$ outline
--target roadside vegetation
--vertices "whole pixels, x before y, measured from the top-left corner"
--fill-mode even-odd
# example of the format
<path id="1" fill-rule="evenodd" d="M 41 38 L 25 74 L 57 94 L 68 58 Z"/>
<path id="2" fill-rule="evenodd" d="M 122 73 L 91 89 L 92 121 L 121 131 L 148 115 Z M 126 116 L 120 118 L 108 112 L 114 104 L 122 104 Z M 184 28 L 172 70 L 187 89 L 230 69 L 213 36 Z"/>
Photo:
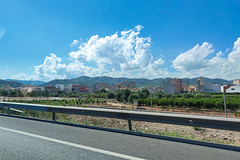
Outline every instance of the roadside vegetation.
<path id="1" fill-rule="evenodd" d="M 100 99 L 89 98 L 85 99 L 62 99 L 48 100 L 44 99 L 44 100 L 39 99 L 27 100 L 6 100 L 10 102 L 24 103 L 41 104 L 48 105 L 65 106 L 81 106 L 95 104 L 99 106 L 106 104 L 106 100 L 104 99 Z"/>
<path id="2" fill-rule="evenodd" d="M 143 89 L 139 91 L 132 91 L 125 89 L 113 92 L 102 89 L 93 93 L 85 94 L 73 93 L 67 94 L 64 92 L 59 92 L 54 95 L 46 92 L 32 92 L 27 95 L 31 97 L 35 97 L 34 100 L 15 100 L 16 102 L 29 103 L 41 104 L 56 105 L 61 105 L 65 106 L 68 105 L 79 106 L 85 104 L 93 104 L 102 105 L 106 104 L 106 101 L 114 101 L 118 102 L 122 104 L 128 104 L 132 105 L 136 101 L 138 102 L 138 106 L 151 106 L 151 100 L 150 93 L 147 89 Z M 184 108 L 188 110 L 211 109 L 220 111 L 223 110 L 224 106 L 223 96 L 222 93 L 200 93 L 196 92 L 192 93 L 182 93 L 181 95 L 171 94 L 165 94 L 159 91 L 152 94 L 152 105 L 156 107 L 171 108 Z M 240 94 L 226 94 L 226 104 L 228 109 L 234 111 L 240 109 Z M 67 98 L 65 97 L 76 98 L 74 99 L 52 100 L 40 100 L 39 96 L 40 97 L 50 97 L 52 96 L 56 97 L 60 97 Z M 16 92 L 5 93 L 7 92 L 3 90 L 0 94 L 5 97 L 16 97 Z M 18 95 L 22 95 L 19 92 Z"/>

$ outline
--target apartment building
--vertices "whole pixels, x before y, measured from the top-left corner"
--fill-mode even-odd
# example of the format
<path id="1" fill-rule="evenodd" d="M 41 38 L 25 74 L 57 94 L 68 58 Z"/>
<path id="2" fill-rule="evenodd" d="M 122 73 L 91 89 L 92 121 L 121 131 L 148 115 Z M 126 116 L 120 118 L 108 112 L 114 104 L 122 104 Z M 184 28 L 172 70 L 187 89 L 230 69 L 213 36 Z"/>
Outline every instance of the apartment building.
<path id="1" fill-rule="evenodd" d="M 233 81 L 233 84 L 236 85 L 240 85 L 240 79 L 237 79 Z"/>
<path id="2" fill-rule="evenodd" d="M 233 86 L 229 87 L 231 88 L 226 89 L 226 93 L 240 93 L 240 85 L 235 85 Z"/>
<path id="3" fill-rule="evenodd" d="M 181 94 L 179 93 L 183 92 L 182 80 L 177 78 L 176 78 L 169 80 L 163 84 L 163 89 L 165 94 Z"/>
<path id="4" fill-rule="evenodd" d="M 76 85 L 72 85 L 72 92 L 79 93 L 87 93 L 89 91 L 88 87 L 78 84 L 74 84 Z"/>
<path id="5" fill-rule="evenodd" d="M 132 89 L 136 88 L 136 82 L 123 82 L 124 86 L 124 88 Z"/>
<path id="6" fill-rule="evenodd" d="M 62 84 L 56 84 L 55 87 L 62 91 L 64 91 L 64 85 Z"/>
<path id="7" fill-rule="evenodd" d="M 200 92 L 204 92 L 205 90 L 204 82 L 204 78 L 202 77 L 200 77 L 197 81 L 197 91 Z"/>
<path id="8" fill-rule="evenodd" d="M 110 86 L 106 83 L 100 82 L 102 83 L 96 83 L 94 87 L 95 90 L 106 89 L 110 88 L 108 87 Z"/>

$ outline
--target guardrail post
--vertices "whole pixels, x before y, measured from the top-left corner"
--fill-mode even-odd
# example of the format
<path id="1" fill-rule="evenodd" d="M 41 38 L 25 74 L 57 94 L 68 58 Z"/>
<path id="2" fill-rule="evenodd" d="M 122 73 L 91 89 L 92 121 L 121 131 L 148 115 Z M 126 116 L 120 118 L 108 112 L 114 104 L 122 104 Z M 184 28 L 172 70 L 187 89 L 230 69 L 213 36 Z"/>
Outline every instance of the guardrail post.
<path id="1" fill-rule="evenodd" d="M 7 111 L 9 116 L 10 114 L 10 107 L 9 106 Z"/>
<path id="2" fill-rule="evenodd" d="M 55 121 L 55 112 L 52 112 L 52 120 Z"/>
<path id="3" fill-rule="evenodd" d="M 132 131 L 132 125 L 131 120 L 128 120 L 128 123 L 129 131 Z"/>

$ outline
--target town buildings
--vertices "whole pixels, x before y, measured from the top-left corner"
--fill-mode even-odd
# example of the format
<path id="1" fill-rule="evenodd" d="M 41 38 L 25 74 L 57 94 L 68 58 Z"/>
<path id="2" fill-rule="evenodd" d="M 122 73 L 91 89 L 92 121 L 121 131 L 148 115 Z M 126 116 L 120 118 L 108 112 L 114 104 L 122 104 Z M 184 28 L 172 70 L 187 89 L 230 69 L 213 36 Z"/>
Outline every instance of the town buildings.
<path id="1" fill-rule="evenodd" d="M 174 94 L 174 84 L 172 80 L 169 80 L 163 84 L 164 92 L 164 94 Z"/>
<path id="2" fill-rule="evenodd" d="M 204 92 L 205 91 L 204 88 L 205 90 L 204 85 L 204 79 L 205 78 L 201 77 L 197 80 L 197 91 L 200 92 Z"/>
<path id="3" fill-rule="evenodd" d="M 54 86 L 60 90 L 60 91 L 64 91 L 64 85 L 62 84 L 57 84 Z"/>
<path id="4" fill-rule="evenodd" d="M 119 84 L 115 84 L 109 85 L 106 83 L 102 83 L 103 82 L 99 83 L 96 83 L 94 87 L 95 90 L 105 89 L 106 90 L 116 91 L 122 89 L 128 89 L 132 90 L 136 88 L 136 82 L 123 82 Z"/>
<path id="5" fill-rule="evenodd" d="M 183 91 L 191 93 L 192 92 L 196 91 L 196 87 L 193 85 L 189 85 L 188 81 L 184 86 L 183 84 Z"/>
<path id="6" fill-rule="evenodd" d="M 95 90 L 98 90 L 103 89 L 108 90 L 109 89 L 109 85 L 106 83 L 100 82 L 102 83 L 96 83 L 94 87 Z"/>
<path id="7" fill-rule="evenodd" d="M 79 93 L 87 93 L 89 91 L 89 87 L 78 84 L 74 84 L 76 85 L 72 85 L 72 92 Z"/>
<path id="8" fill-rule="evenodd" d="M 34 86 L 30 85 L 16 88 L 8 87 L 6 87 L 0 88 L 0 91 L 5 90 L 9 92 L 14 91 L 18 91 L 20 90 L 24 96 L 25 96 L 29 95 L 27 94 L 33 92 L 38 92 L 47 91 L 51 94 L 53 95 L 58 93 L 60 94 L 59 90 L 60 91 L 64 91 L 68 96 L 71 92 L 84 94 L 93 92 L 95 90 L 99 90 L 104 89 L 107 91 L 115 91 L 123 89 L 128 89 L 134 91 L 142 89 L 136 87 L 136 82 L 130 81 L 126 81 L 116 84 L 109 85 L 108 83 L 103 82 L 99 82 L 95 84 L 92 88 L 85 86 L 81 84 L 71 84 L 67 85 L 61 84 L 57 84 L 53 86 L 49 85 L 50 86 L 42 87 Z M 233 80 L 233 84 L 229 84 L 221 86 L 218 84 L 212 84 L 205 81 L 203 77 L 197 78 L 197 82 L 198 83 L 189 85 L 188 81 L 187 83 L 183 85 L 182 83 L 182 79 L 176 78 L 172 79 L 168 79 L 163 85 L 162 87 L 158 87 L 154 86 L 150 87 L 143 87 L 145 88 L 152 91 L 153 92 L 158 91 L 162 91 L 166 94 L 180 94 L 184 92 L 192 92 L 196 91 L 201 92 L 209 92 L 214 93 L 223 92 L 231 93 L 238 92 L 238 89 L 240 85 L 240 79 Z M 190 82 L 193 83 L 193 81 Z"/>
<path id="9" fill-rule="evenodd" d="M 227 90 L 226 88 L 226 93 L 240 93 L 240 85 L 233 85 L 235 86 L 230 86 Z"/>
<path id="10" fill-rule="evenodd" d="M 193 85 L 189 85 L 187 89 L 187 92 L 191 93 L 192 92 L 196 91 L 196 87 Z"/>
<path id="11" fill-rule="evenodd" d="M 17 89 L 9 86 L 6 87 L 0 89 L 2 91 L 9 91 L 7 92 L 15 91 Z"/>
<path id="12" fill-rule="evenodd" d="M 220 93 L 221 91 L 221 86 L 217 84 L 205 83 L 204 90 L 205 92 L 216 93 Z"/>
<path id="13" fill-rule="evenodd" d="M 173 78 L 175 79 L 171 79 L 169 80 L 163 84 L 164 92 L 166 94 L 179 94 L 183 92 L 183 89 L 182 80 L 177 78 Z"/>
<path id="14" fill-rule="evenodd" d="M 44 87 L 46 88 L 44 89 L 50 93 L 58 93 L 59 89 L 54 86 L 48 85 L 50 86 Z"/>
<path id="15" fill-rule="evenodd" d="M 123 82 L 124 86 L 125 87 L 129 89 L 133 89 L 136 88 L 136 82 Z"/>
<path id="16" fill-rule="evenodd" d="M 175 94 L 179 94 L 183 92 L 182 81 L 181 79 L 175 78 L 173 79 L 174 85 L 174 92 Z"/>
<path id="17" fill-rule="evenodd" d="M 225 85 L 221 86 L 221 92 L 226 92 L 226 90 L 232 86 L 234 86 L 234 84 L 227 84 L 229 85 Z"/>
<path id="18" fill-rule="evenodd" d="M 222 86 L 222 91 L 225 91 L 227 93 L 240 93 L 240 79 L 235 79 L 233 82 L 233 84 L 226 85 Z"/>
<path id="19" fill-rule="evenodd" d="M 115 85 L 110 85 L 110 90 L 112 91 L 116 91 L 120 89 L 121 87 L 121 85 L 119 84 L 113 84 Z"/>
<path id="20" fill-rule="evenodd" d="M 234 85 L 240 85 L 240 79 L 235 79 L 233 82 Z"/>

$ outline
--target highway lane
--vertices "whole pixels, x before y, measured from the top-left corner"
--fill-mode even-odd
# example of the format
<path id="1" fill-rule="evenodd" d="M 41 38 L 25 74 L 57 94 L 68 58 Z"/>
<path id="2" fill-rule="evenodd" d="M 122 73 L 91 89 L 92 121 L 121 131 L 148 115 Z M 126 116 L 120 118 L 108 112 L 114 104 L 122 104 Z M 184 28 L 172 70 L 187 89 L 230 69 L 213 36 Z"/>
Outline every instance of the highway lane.
<path id="1" fill-rule="evenodd" d="M 3 160 L 20 159 L 22 160 L 27 159 L 25 160 L 32 159 L 58 159 L 62 160 L 69 159 L 100 159 L 104 160 L 105 159 L 109 160 L 114 159 L 118 159 L 118 158 L 94 152 L 73 147 L 66 145 L 62 145 L 57 143 L 53 143 L 50 141 L 44 141 L 40 139 L 13 133 L 11 132 L 6 132 L 0 129 L 0 145 L 1 143 L 0 150 L 0 159 Z"/>
<path id="2" fill-rule="evenodd" d="M 0 159 L 44 159 L 119 159 L 123 159 L 127 158 L 131 159 L 135 158 L 150 159 L 214 159 L 239 159 L 240 153 L 232 151 L 225 150 L 195 145 L 169 141 L 156 139 L 123 134 L 90 129 L 69 126 L 50 123 L 3 116 L 0 116 Z M 89 146 L 91 150 L 84 148 Z M 99 153 L 97 149 L 101 149 Z"/>

